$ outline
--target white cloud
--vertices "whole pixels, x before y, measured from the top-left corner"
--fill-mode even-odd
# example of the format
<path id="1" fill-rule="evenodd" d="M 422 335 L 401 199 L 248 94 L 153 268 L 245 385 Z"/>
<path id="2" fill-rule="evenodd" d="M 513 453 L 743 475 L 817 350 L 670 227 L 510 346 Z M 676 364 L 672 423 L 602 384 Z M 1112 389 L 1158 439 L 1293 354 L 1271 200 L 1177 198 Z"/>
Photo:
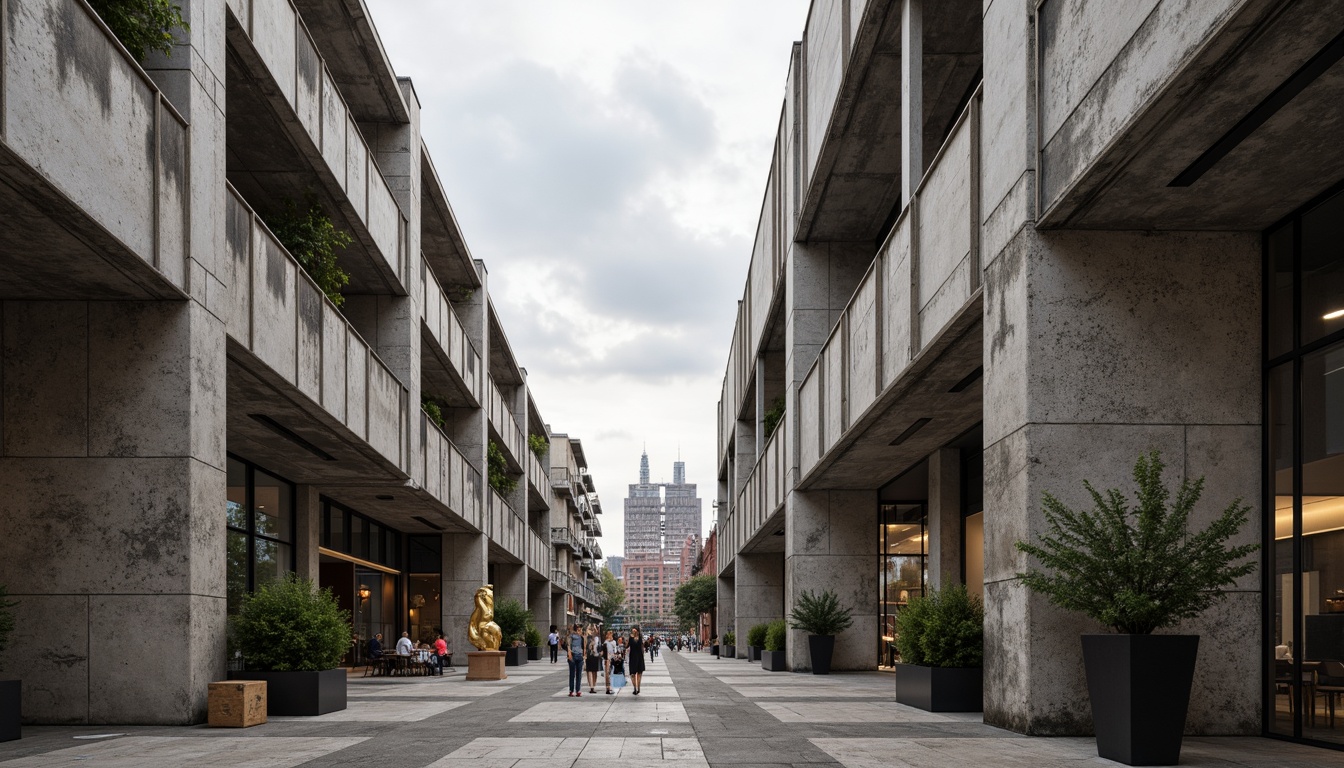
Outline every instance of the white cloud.
<path id="1" fill-rule="evenodd" d="M 736 307 L 743 287 L 782 100 L 791 46 L 804 27 L 807 0 L 680 0 L 670 3 L 599 0 L 566 3 L 369 0 L 370 9 L 397 74 L 412 77 L 421 101 L 424 136 L 473 253 L 486 262 L 497 309 L 544 418 L 557 430 L 581 438 L 604 503 L 604 553 L 622 552 L 621 499 L 637 476 L 640 450 L 647 441 L 654 478 L 669 479 L 679 449 L 690 481 L 700 483 L 708 527 L 716 484 L 716 409 Z"/>

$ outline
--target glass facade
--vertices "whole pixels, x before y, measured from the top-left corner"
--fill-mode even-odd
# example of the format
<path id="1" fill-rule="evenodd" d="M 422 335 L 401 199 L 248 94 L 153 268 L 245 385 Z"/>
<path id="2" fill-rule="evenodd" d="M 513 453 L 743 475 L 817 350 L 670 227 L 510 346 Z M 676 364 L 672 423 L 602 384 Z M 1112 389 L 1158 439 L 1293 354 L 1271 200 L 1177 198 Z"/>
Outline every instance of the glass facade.
<path id="1" fill-rule="evenodd" d="M 229 456 L 227 466 L 226 520 L 226 590 L 228 615 L 234 615 L 241 604 L 242 598 L 262 585 L 279 580 L 293 570 L 294 504 L 294 485 L 236 457 Z"/>
<path id="2" fill-rule="evenodd" d="M 437 630 L 436 626 L 421 627 L 432 614 L 436 624 L 441 613 L 438 603 L 437 572 L 433 578 L 434 590 L 426 596 L 427 580 L 417 580 L 405 572 L 404 565 L 409 556 L 423 561 L 423 544 L 411 547 L 409 554 L 403 550 L 403 543 L 428 537 L 435 540 L 435 567 L 437 571 L 437 537 L 408 536 L 324 497 L 321 502 L 319 577 L 321 587 L 331 590 L 339 605 L 351 614 L 351 651 L 346 663 L 360 664 L 366 659 L 369 639 L 381 633 L 385 649 L 391 647 L 404 631 L 410 631 L 415 642 L 432 642 L 432 636 L 426 641 L 423 635 Z"/>
<path id="3" fill-rule="evenodd" d="M 1338 193 L 1308 207 L 1265 235 L 1265 361 L 1264 376 L 1266 632 L 1265 643 L 1266 729 L 1273 734 L 1344 745 L 1344 658 L 1344 193 Z"/>
<path id="4" fill-rule="evenodd" d="M 927 580 L 927 547 L 926 506 L 922 503 L 883 503 L 880 508 L 879 538 L 880 566 L 879 575 L 881 594 L 880 611 L 879 666 L 893 666 L 898 660 L 896 649 L 896 616 L 912 597 L 922 596 Z"/>

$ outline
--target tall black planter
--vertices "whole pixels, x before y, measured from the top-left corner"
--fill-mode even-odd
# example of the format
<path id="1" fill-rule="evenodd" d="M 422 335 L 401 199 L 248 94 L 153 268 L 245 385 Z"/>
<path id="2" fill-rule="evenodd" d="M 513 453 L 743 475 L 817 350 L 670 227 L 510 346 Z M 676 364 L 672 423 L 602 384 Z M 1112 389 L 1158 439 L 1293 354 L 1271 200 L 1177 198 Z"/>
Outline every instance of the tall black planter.
<path id="1" fill-rule="evenodd" d="M 524 646 L 509 646 L 511 647 L 500 648 L 506 653 L 505 662 L 506 666 L 518 666 L 525 665 L 528 660 L 527 648 Z"/>
<path id="2" fill-rule="evenodd" d="M 762 650 L 761 655 L 761 664 L 763 669 L 767 671 L 783 671 L 786 669 L 785 662 L 785 651 L 776 651 Z"/>
<path id="3" fill-rule="evenodd" d="M 726 645 L 722 647 L 721 654 L 723 658 L 734 659 L 736 658 L 736 645 Z"/>
<path id="4" fill-rule="evenodd" d="M 822 675 L 829 674 L 834 649 L 835 635 L 809 635 L 808 639 L 811 664 L 813 674 Z"/>
<path id="5" fill-rule="evenodd" d="M 10 741 L 19 739 L 21 735 L 21 680 L 0 680 L 0 742 Z"/>
<path id="6" fill-rule="evenodd" d="M 983 668 L 940 668 L 902 664 L 896 664 L 896 702 L 932 712 L 978 712 L 983 710 Z"/>
<path id="7" fill-rule="evenodd" d="M 267 684 L 267 714 L 274 716 L 314 716 L 347 709 L 347 672 L 343 667 L 322 671 L 241 671 L 228 673 L 228 680 L 264 680 Z"/>
<path id="8" fill-rule="evenodd" d="M 541 652 L 542 650 L 540 646 L 527 646 L 527 661 L 541 661 Z"/>
<path id="9" fill-rule="evenodd" d="M 1082 635 L 1083 653 L 1099 756 L 1129 765 L 1176 765 L 1179 759 L 1198 648 L 1198 635 Z"/>
<path id="10" fill-rule="evenodd" d="M 748 646 L 748 656 L 747 658 L 749 662 L 759 662 L 761 658 L 761 654 L 763 650 L 763 647 L 755 646 Z"/>

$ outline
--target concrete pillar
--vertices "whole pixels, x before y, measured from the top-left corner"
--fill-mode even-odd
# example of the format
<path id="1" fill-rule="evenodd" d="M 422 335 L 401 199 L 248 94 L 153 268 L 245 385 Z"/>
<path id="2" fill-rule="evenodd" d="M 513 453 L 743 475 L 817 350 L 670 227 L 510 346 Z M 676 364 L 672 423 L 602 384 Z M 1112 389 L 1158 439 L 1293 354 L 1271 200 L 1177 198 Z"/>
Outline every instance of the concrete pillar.
<path id="1" fill-rule="evenodd" d="M 0 678 L 23 678 L 23 717 L 31 723 L 186 724 L 205 716 L 207 683 L 223 676 L 225 651 L 225 344 L 221 322 L 196 302 L 13 302 L 0 302 L 0 465 L 0 580 L 18 602 L 12 647 L 35 652 L 0 656 Z M 146 638 L 169 639 L 147 655 Z"/>
<path id="2" fill-rule="evenodd" d="M 465 659 L 465 653 L 476 649 L 468 639 L 469 618 L 474 610 L 475 591 L 487 583 L 488 565 L 488 538 L 482 533 L 467 533 L 462 534 L 444 534 L 442 544 L 442 624 L 446 638 L 459 663 Z"/>
<path id="3" fill-rule="evenodd" d="M 853 626 L 837 637 L 832 665 L 836 670 L 875 669 L 877 660 L 878 617 L 877 612 L 879 591 L 875 564 L 878 538 L 877 517 L 877 496 L 875 491 L 794 491 L 787 499 L 784 592 L 786 614 L 792 608 L 803 591 L 821 592 L 828 589 L 836 593 L 841 605 L 852 611 Z M 790 628 L 787 647 L 789 668 L 795 671 L 811 670 L 806 632 Z"/>
<path id="4" fill-rule="evenodd" d="M 927 527 L 927 543 L 929 586 L 935 589 L 962 583 L 961 555 L 962 551 L 961 459 L 960 450 L 944 448 L 936 451 L 929 456 L 929 477 Z"/>
<path id="5" fill-rule="evenodd" d="M 563 591 L 552 593 L 550 600 L 551 607 L 550 612 L 551 618 L 549 623 L 557 625 L 562 630 L 572 623 L 573 619 L 568 614 L 568 593 Z"/>
<path id="6" fill-rule="evenodd" d="M 310 485 L 298 485 L 295 494 L 295 515 L 294 570 L 298 577 L 308 579 L 315 583 L 319 582 L 319 549 L 321 537 L 321 508 L 318 487 Z"/>
<path id="7" fill-rule="evenodd" d="M 902 205 L 906 204 L 914 198 L 914 193 L 922 178 L 924 167 L 922 155 L 923 145 L 923 111 L 922 107 L 923 85 L 922 73 L 923 67 L 923 0 L 902 0 L 901 45 L 901 117 Z"/>
<path id="8" fill-rule="evenodd" d="M 727 577 L 720 575 L 717 580 L 717 602 L 714 632 L 719 638 L 721 645 L 723 640 L 722 633 L 735 631 L 736 621 L 736 606 L 735 583 L 730 571 Z"/>
<path id="9" fill-rule="evenodd" d="M 509 599 L 518 600 L 523 606 L 527 608 L 529 596 L 528 591 L 527 569 L 523 564 L 501 562 L 494 564 L 494 591 L 496 603 Z"/>
<path id="10" fill-rule="evenodd" d="M 528 580 L 528 604 L 533 616 L 533 625 L 544 637 L 547 633 L 549 626 L 552 622 L 552 602 L 550 598 L 550 583 L 548 579 Z"/>
<path id="11" fill-rule="evenodd" d="M 764 553 L 740 553 L 735 560 L 735 594 L 736 632 L 741 656 L 746 657 L 748 633 L 752 626 L 769 622 L 784 617 L 784 557 L 782 552 Z"/>
<path id="12" fill-rule="evenodd" d="M 1098 490 L 1117 487 L 1132 499 L 1132 467 L 1141 452 L 1161 450 L 1170 487 L 1185 477 L 1207 477 L 1206 491 L 1191 523 L 1205 524 L 1237 497 L 1254 502 L 1260 498 L 1260 241 L 1256 233 L 1042 232 L 1026 226 L 990 264 L 986 273 L 985 371 L 986 722 L 1032 734 L 1084 734 L 1092 730 L 1078 635 L 1103 629 L 1078 614 L 1063 612 L 1023 588 L 1015 575 L 1032 564 L 1012 546 L 1045 530 L 1039 501 L 1046 490 L 1075 508 L 1092 506 L 1081 482 L 1088 479 Z M 1202 635 L 1187 730 L 1199 734 L 1244 734 L 1260 732 L 1260 577 L 1257 572 L 1237 583 L 1231 597 L 1199 619 L 1181 623 L 1174 631 Z M 1234 543 L 1258 541 L 1260 526 L 1251 523 Z"/>

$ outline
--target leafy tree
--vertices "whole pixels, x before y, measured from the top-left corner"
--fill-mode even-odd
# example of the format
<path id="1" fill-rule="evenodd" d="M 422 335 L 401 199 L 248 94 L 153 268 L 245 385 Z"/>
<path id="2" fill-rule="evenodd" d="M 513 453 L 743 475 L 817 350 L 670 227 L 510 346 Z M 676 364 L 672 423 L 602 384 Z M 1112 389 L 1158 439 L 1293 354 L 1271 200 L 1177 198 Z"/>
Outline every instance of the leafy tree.
<path id="1" fill-rule="evenodd" d="M 288 200 L 284 210 L 266 218 L 266 223 L 277 239 L 298 262 L 330 300 L 339 307 L 345 302 L 340 290 L 349 283 L 349 276 L 337 263 L 336 250 L 350 245 L 352 240 L 349 234 L 336 228 L 319 203 L 311 199 L 307 208 L 301 211 L 293 200 Z"/>
<path id="2" fill-rule="evenodd" d="M 808 591 L 801 592 L 789 617 L 791 626 L 813 635 L 836 635 L 853 625 L 850 611 L 840 606 L 836 594 L 828 589 L 818 595 Z"/>
<path id="3" fill-rule="evenodd" d="M 683 630 L 694 628 L 699 617 L 703 614 L 712 612 L 717 604 L 717 579 L 714 574 L 702 573 L 692 577 L 678 587 L 674 595 L 673 610 Z"/>
<path id="4" fill-rule="evenodd" d="M 487 465 L 489 485 L 502 495 L 508 495 L 516 489 L 518 481 L 509 474 L 507 460 L 499 446 L 492 440 L 488 443 Z"/>
<path id="5" fill-rule="evenodd" d="M 12 610 L 19 602 L 9 600 L 6 587 L 0 585 L 0 652 L 6 650 L 11 635 L 15 628 L 15 619 Z"/>
<path id="6" fill-rule="evenodd" d="M 1042 499 L 1048 530 L 1036 544 L 1019 541 L 1015 547 L 1040 562 L 1045 570 L 1033 568 L 1018 575 L 1026 586 L 1065 610 L 1078 611 L 1122 633 L 1146 634 L 1196 616 L 1227 596 L 1223 589 L 1254 570 L 1255 561 L 1243 561 L 1259 547 L 1255 544 L 1228 547 L 1227 543 L 1248 520 L 1249 507 L 1238 497 L 1205 529 L 1191 532 L 1188 517 L 1203 493 L 1204 479 L 1182 481 L 1173 504 L 1162 480 L 1163 464 L 1157 451 L 1139 457 L 1132 474 L 1138 487 L 1132 511 L 1119 489 L 1109 489 L 1104 495 L 1083 482 L 1093 501 L 1092 511 L 1074 511 L 1047 492 Z"/>
<path id="7" fill-rule="evenodd" d="M 159 51 L 171 57 L 174 38 L 171 30 L 177 27 L 189 32 L 189 26 L 182 17 L 180 7 L 169 0 L 90 0 L 90 5 L 137 61 L 144 61 L 149 51 Z"/>
<path id="8" fill-rule="evenodd" d="M 617 579 L 608 567 L 603 566 L 599 574 L 597 589 L 599 603 L 598 610 L 609 624 L 611 619 L 622 611 L 626 595 L 624 583 Z"/>
<path id="9" fill-rule="evenodd" d="M 517 599 L 509 598 L 496 603 L 494 607 L 494 621 L 500 628 L 504 646 L 511 645 L 514 641 L 525 639 L 526 631 L 533 623 L 532 613 Z"/>
<path id="10" fill-rule="evenodd" d="M 983 608 L 980 600 L 970 594 L 964 585 L 954 585 L 941 590 L 931 590 L 927 595 L 913 598 L 897 615 L 897 645 L 903 663 L 934 667 L 980 667 L 983 663 Z"/>
<path id="11" fill-rule="evenodd" d="M 286 578 L 262 586 L 243 599 L 241 608 L 234 621 L 234 634 L 248 668 L 260 671 L 320 671 L 336 667 L 348 649 L 350 637 L 350 616 L 348 611 L 340 609 L 330 589 L 319 590 L 312 581 L 289 574 Z"/>

